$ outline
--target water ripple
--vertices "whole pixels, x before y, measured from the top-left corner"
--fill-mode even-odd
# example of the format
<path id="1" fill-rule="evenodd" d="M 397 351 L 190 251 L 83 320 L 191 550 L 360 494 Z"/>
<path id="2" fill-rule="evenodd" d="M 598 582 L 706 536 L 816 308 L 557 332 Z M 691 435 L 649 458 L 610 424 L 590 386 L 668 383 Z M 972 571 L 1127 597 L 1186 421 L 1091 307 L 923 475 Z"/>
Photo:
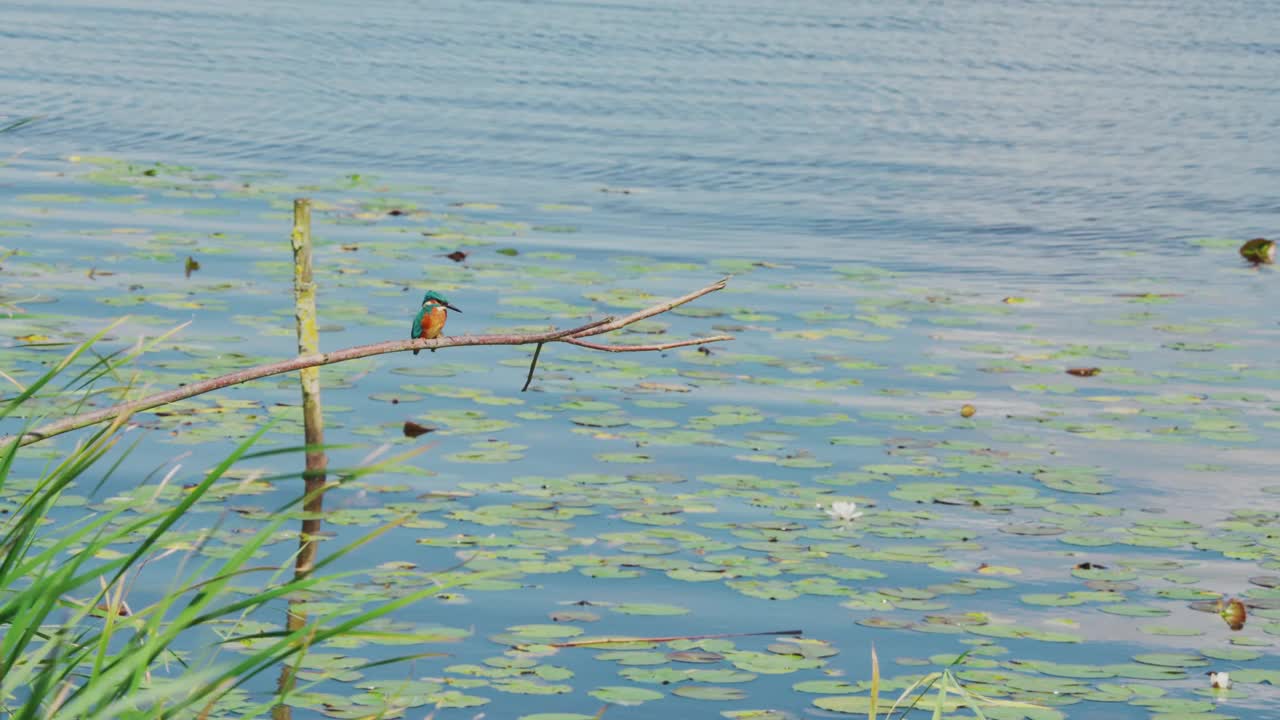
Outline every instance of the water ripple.
<path id="1" fill-rule="evenodd" d="M 1274 172 L 1280 140 L 1280 47 L 1268 32 L 1280 12 L 1273 4 L 1240 0 L 1227 9 L 1199 0 L 1169 8 L 1141 2 L 1074 4 L 899 3 L 748 0 L 729 3 L 487 0 L 389 4 L 373 12 L 299 2 L 154 5 L 140 0 L 82 3 L 56 0 L 0 6 L 0 35 L 8 60 L 0 69 L 0 93 L 8 115 L 44 115 L 47 119 L 13 134 L 14 141 L 53 152 L 109 151 L 159 159 L 252 164 L 314 173 L 324 168 L 404 173 L 432 185 L 503 188 L 521 179 L 531 193 L 591 193 L 600 185 L 645 187 L 654 191 L 619 208 L 628 223 L 657 229 L 687 224 L 713 241 L 754 247 L 778 235 L 803 238 L 819 257 L 864 255 L 908 237 L 935 237 L 978 253 L 1136 247 L 1150 238 L 1259 233 L 1271 219 L 1276 203 L 1257 178 Z"/>

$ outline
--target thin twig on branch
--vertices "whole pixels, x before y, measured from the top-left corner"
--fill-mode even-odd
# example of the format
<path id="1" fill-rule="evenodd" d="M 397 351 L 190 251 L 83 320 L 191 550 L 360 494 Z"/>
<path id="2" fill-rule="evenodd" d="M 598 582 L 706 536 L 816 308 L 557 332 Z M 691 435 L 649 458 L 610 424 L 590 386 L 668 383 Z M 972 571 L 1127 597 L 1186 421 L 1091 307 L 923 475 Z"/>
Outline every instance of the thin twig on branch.
<path id="1" fill-rule="evenodd" d="M 534 373 L 543 345 L 543 343 L 538 343 L 535 348 L 525 382 L 521 389 L 521 392 L 526 392 L 533 379 Z"/>
<path id="2" fill-rule="evenodd" d="M 316 353 L 258 366 L 197 382 L 137 400 L 82 414 L 44 425 L 22 435 L 0 437 L 0 451 L 16 442 L 24 446 L 58 435 L 116 418 L 159 407 L 223 388 L 275 375 L 372 356 L 417 349 L 435 349 L 464 346 L 537 344 L 535 361 L 542 345 L 551 342 L 570 342 L 590 349 L 618 352 L 650 351 L 695 344 L 732 340 L 732 336 L 723 335 L 652 346 L 612 346 L 578 342 L 579 338 L 609 332 L 664 312 L 725 287 L 727 278 L 685 296 L 661 303 L 620 319 L 608 317 L 572 328 L 528 334 L 465 335 L 425 339 L 398 340 L 353 347 L 326 353 Z M 531 365 L 525 388 L 532 379 L 533 369 Z"/>

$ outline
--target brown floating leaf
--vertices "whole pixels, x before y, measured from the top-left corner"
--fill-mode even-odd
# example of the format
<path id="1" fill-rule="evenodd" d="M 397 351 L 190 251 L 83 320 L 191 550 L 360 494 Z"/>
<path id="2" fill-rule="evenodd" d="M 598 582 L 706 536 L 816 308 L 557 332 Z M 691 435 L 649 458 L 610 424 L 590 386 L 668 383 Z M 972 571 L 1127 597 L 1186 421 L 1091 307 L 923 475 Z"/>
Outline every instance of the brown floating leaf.
<path id="1" fill-rule="evenodd" d="M 1247 261 L 1254 264 L 1270 264 L 1275 262 L 1276 256 L 1276 242 L 1263 238 L 1255 238 L 1244 243 L 1239 250 L 1239 254 Z"/>
<path id="2" fill-rule="evenodd" d="M 444 256 L 456 262 L 462 262 L 467 258 L 468 254 L 466 252 L 460 251 L 454 251 Z"/>
<path id="3" fill-rule="evenodd" d="M 397 208 L 398 209 L 391 209 L 386 213 L 390 216 L 401 216 L 406 214 L 405 211 Z"/>
<path id="4" fill-rule="evenodd" d="M 1074 569 L 1085 570 L 1097 569 L 1099 570 L 1106 569 L 1106 565 L 1086 561 L 1076 565 Z"/>
<path id="5" fill-rule="evenodd" d="M 1231 630 L 1236 631 L 1243 629 L 1247 618 L 1247 614 L 1243 601 L 1233 598 L 1226 603 L 1225 607 L 1221 607 L 1221 601 L 1219 601 L 1221 616 Z"/>
<path id="6" fill-rule="evenodd" d="M 185 262 L 184 269 L 185 277 L 189 278 L 193 272 L 200 270 L 200 263 L 190 256 L 188 256 Z"/>
<path id="7" fill-rule="evenodd" d="M 427 427 L 411 421 L 405 421 L 403 427 L 403 433 L 406 437 L 415 438 L 428 433 L 435 432 L 436 428 Z"/>
<path id="8" fill-rule="evenodd" d="M 346 244 L 340 246 L 342 251 L 347 252 L 354 252 L 359 250 L 359 244 Z"/>
<path id="9" fill-rule="evenodd" d="M 1101 373 L 1101 369 L 1096 367 L 1083 368 L 1070 368 L 1066 370 L 1066 373 L 1076 376 L 1083 377 L 1090 377 L 1095 376 Z"/>

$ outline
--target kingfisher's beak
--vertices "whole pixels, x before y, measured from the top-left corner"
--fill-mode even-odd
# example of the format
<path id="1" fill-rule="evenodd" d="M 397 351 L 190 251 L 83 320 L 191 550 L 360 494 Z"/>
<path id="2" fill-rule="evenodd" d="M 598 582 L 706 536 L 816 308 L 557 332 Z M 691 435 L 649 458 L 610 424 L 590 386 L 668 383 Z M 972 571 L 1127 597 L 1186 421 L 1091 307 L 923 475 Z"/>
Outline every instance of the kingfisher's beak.
<path id="1" fill-rule="evenodd" d="M 444 306 L 450 310 L 460 313 L 462 312 L 461 310 L 447 303 L 444 303 Z"/>

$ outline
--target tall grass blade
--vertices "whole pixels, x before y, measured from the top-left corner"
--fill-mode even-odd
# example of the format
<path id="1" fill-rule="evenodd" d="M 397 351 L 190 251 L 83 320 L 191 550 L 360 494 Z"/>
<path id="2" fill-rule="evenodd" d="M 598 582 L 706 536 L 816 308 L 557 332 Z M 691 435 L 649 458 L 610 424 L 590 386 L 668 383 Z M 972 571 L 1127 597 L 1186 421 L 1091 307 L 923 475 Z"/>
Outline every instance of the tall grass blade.
<path id="1" fill-rule="evenodd" d="M 924 686 L 921 694 L 914 699 L 910 705 L 906 707 L 898 717 L 905 718 L 908 713 L 915 708 L 920 699 L 940 676 L 940 673 L 934 672 L 920 678 L 905 689 L 895 701 L 887 714 L 891 718 L 894 713 L 902 702 L 913 695 L 917 687 Z"/>
<path id="2" fill-rule="evenodd" d="M 877 720 L 880 686 L 880 671 L 877 654 L 873 643 L 871 646 L 871 668 L 872 674 L 871 681 L 868 720 Z"/>
<path id="3" fill-rule="evenodd" d="M 949 672 L 943 672 L 935 701 L 935 706 L 933 714 L 933 720 L 942 720 L 946 699 L 950 674 Z"/>
<path id="4" fill-rule="evenodd" d="M 5 418 L 38 392 L 42 388 L 72 364 L 79 356 L 85 352 L 95 343 L 126 320 L 127 316 L 116 320 L 84 342 L 67 355 L 57 364 L 24 390 L 0 408 L 0 419 Z"/>

